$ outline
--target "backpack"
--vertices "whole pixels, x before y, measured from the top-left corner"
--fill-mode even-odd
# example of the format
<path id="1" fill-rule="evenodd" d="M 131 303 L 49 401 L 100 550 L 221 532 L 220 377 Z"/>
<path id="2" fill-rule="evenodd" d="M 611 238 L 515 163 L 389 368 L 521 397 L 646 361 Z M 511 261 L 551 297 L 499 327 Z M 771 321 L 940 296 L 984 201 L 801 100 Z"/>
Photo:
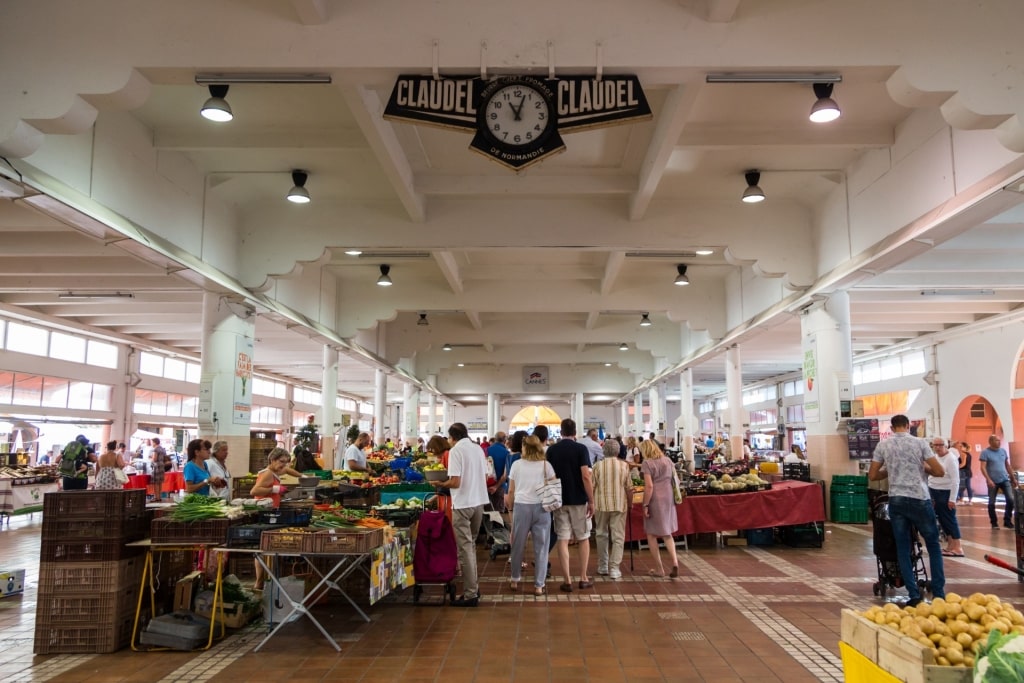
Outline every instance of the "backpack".
<path id="1" fill-rule="evenodd" d="M 62 476 L 75 478 L 78 474 L 79 460 L 85 455 L 85 449 L 83 445 L 76 440 L 68 443 L 62 451 L 62 457 L 59 466 L 59 471 Z"/>

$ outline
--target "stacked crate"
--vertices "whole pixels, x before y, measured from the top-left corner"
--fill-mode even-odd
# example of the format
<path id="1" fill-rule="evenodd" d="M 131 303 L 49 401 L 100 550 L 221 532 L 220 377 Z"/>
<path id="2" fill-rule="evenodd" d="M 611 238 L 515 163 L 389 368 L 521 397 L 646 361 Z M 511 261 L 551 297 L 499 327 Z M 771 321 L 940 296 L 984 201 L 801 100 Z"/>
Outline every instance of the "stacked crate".
<path id="1" fill-rule="evenodd" d="M 149 527 L 144 490 L 74 491 L 45 494 L 34 650 L 36 654 L 106 653 L 117 651 L 129 644 L 145 557 L 141 548 L 125 547 L 127 543 L 145 538 Z"/>
<path id="2" fill-rule="evenodd" d="M 831 521 L 839 523 L 848 523 L 867 524 L 869 515 L 868 493 L 868 480 L 866 476 L 848 475 L 833 475 L 830 491 L 831 511 Z"/>
<path id="3" fill-rule="evenodd" d="M 267 457 L 270 451 L 277 446 L 277 441 L 276 434 L 268 432 L 260 432 L 252 431 L 250 435 L 249 464 L 249 472 L 254 473 L 258 472 L 267 466 Z"/>

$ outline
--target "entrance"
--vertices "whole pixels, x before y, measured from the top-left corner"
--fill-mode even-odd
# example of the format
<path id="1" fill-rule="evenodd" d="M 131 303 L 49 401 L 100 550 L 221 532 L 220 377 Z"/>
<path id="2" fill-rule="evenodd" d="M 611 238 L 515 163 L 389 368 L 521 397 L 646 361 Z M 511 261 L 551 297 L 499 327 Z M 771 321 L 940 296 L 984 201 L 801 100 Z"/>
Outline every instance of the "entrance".
<path id="1" fill-rule="evenodd" d="M 542 424 L 548 426 L 550 430 L 556 431 L 560 428 L 561 418 L 556 411 L 546 406 L 540 405 L 530 405 L 522 408 L 510 421 L 510 433 L 520 430 L 531 432 L 535 426 Z"/>
<path id="2" fill-rule="evenodd" d="M 980 473 L 978 458 L 982 450 L 988 447 L 988 438 L 993 434 L 1003 438 L 1003 427 L 1000 419 L 991 403 L 979 395 L 972 395 L 963 399 L 956 409 L 952 423 L 951 439 L 966 441 L 970 446 L 973 460 L 971 487 L 974 494 L 987 495 L 987 490 L 984 478 Z"/>

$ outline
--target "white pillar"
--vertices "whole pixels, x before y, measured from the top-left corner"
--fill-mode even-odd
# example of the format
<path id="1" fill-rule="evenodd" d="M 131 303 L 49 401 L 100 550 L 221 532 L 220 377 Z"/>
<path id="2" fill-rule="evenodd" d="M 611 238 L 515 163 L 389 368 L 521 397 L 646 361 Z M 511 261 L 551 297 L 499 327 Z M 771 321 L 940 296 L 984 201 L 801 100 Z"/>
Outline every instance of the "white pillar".
<path id="1" fill-rule="evenodd" d="M 435 392 L 431 391 L 428 398 L 428 409 L 427 434 L 426 441 L 437 432 L 437 417 L 436 413 L 437 403 L 437 396 Z M 430 386 L 436 386 L 437 382 L 437 375 L 429 375 L 427 379 Z"/>
<path id="2" fill-rule="evenodd" d="M 629 434 L 628 411 L 628 400 L 624 400 L 619 404 L 620 411 L 619 434 L 625 439 Z"/>
<path id="3" fill-rule="evenodd" d="M 634 433 L 637 437 L 643 435 L 644 428 L 643 413 L 643 397 L 641 392 L 636 393 L 634 399 Z"/>
<path id="4" fill-rule="evenodd" d="M 688 368 L 681 372 L 679 376 L 680 388 L 680 414 L 676 424 L 677 430 L 681 432 L 682 436 L 678 445 L 683 451 L 687 459 L 692 460 L 694 444 L 695 427 L 692 378 L 692 369 Z"/>
<path id="5" fill-rule="evenodd" d="M 584 393 L 580 392 L 576 392 L 574 395 L 573 418 L 577 425 L 577 432 L 580 437 L 585 434 L 584 424 L 585 420 Z"/>
<path id="6" fill-rule="evenodd" d="M 651 417 L 650 422 L 650 432 L 659 433 L 658 424 L 662 421 L 662 416 L 660 411 L 661 405 L 659 387 L 654 383 L 649 390 L 650 413 Z M 658 433 L 658 438 L 661 439 L 661 435 Z"/>
<path id="7" fill-rule="evenodd" d="M 226 440 L 229 447 L 228 468 L 235 472 L 257 471 L 253 466 L 265 467 L 264 461 L 250 462 L 249 444 L 250 416 L 252 401 L 252 367 L 254 351 L 254 318 L 250 315 L 239 317 L 235 311 L 242 311 L 241 304 L 230 302 L 221 295 L 207 292 L 202 296 L 202 341 L 198 423 L 203 437 L 212 440 Z"/>
<path id="8" fill-rule="evenodd" d="M 729 439 L 732 459 L 742 459 L 743 449 L 742 441 L 745 435 L 746 412 L 743 405 L 742 396 L 742 370 L 739 346 L 734 344 L 726 352 L 726 383 L 728 407 Z"/>
<path id="9" fill-rule="evenodd" d="M 386 389 L 387 377 L 383 370 L 378 369 L 375 371 L 374 414 L 373 439 L 375 444 L 380 444 L 384 442 L 384 428 L 386 404 Z"/>
<path id="10" fill-rule="evenodd" d="M 447 435 L 447 429 L 451 423 L 451 404 L 449 400 L 445 399 L 443 402 L 442 418 L 440 428 L 441 426 L 441 433 Z"/>
<path id="11" fill-rule="evenodd" d="M 492 436 L 495 431 L 495 427 L 496 423 L 495 418 L 495 403 L 496 397 L 494 393 L 487 393 L 487 411 L 486 415 L 487 423 L 487 436 Z"/>
<path id="12" fill-rule="evenodd" d="M 338 427 L 335 423 L 339 422 L 337 406 L 338 371 L 338 350 L 326 344 L 323 349 L 323 375 L 322 379 L 320 428 L 321 438 L 321 454 L 325 465 L 329 470 L 332 466 L 333 458 L 335 446 L 335 437 Z"/>

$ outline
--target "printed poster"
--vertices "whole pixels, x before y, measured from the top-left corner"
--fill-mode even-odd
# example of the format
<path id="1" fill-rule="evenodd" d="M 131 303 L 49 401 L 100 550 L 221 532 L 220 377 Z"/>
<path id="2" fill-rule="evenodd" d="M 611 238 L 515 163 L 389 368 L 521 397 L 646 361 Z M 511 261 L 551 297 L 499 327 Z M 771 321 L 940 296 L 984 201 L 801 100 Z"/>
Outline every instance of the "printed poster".
<path id="1" fill-rule="evenodd" d="M 820 406 L 818 390 L 818 380 L 817 351 L 816 334 L 805 335 L 803 342 L 803 406 L 805 423 L 820 422 Z"/>
<path id="2" fill-rule="evenodd" d="M 250 425 L 252 398 L 251 400 L 252 382 L 253 352 L 254 346 L 252 337 L 237 336 L 236 341 L 236 349 L 234 375 L 232 420 L 233 424 L 244 425 Z"/>

